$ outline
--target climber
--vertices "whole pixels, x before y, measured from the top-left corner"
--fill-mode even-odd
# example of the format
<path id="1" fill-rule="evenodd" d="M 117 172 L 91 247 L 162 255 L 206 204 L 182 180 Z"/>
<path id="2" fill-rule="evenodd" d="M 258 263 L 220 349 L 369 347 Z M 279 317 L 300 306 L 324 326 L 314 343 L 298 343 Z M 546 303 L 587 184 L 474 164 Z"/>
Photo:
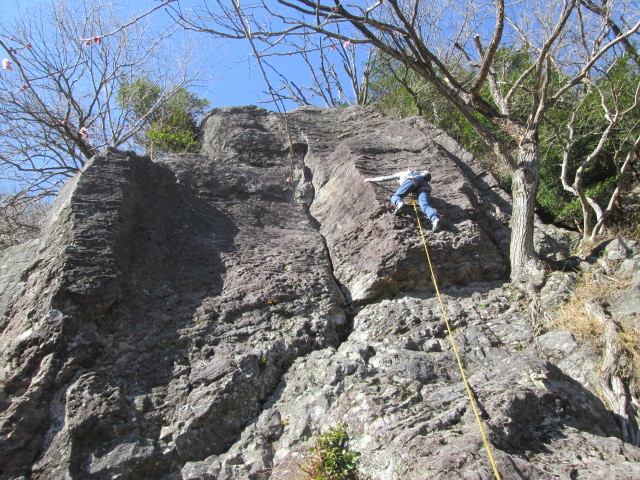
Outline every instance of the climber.
<path id="1" fill-rule="evenodd" d="M 430 172 L 426 170 L 420 172 L 409 170 L 404 170 L 391 175 L 371 178 L 366 178 L 363 182 L 380 182 L 398 179 L 400 186 L 391 197 L 391 201 L 396 207 L 394 214 L 399 216 L 404 206 L 403 198 L 408 194 L 414 192 L 418 198 L 418 202 L 422 210 L 432 223 L 432 231 L 437 232 L 440 220 L 436 210 L 430 206 L 430 198 L 431 188 L 430 184 L 431 176 Z"/>

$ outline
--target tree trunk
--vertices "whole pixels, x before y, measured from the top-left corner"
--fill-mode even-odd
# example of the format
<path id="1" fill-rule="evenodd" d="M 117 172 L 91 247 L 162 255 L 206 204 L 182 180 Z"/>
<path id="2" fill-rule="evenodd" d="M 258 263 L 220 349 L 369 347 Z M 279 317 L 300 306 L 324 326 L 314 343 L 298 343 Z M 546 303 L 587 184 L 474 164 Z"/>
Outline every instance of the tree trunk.
<path id="1" fill-rule="evenodd" d="M 543 269 L 534 248 L 533 236 L 534 222 L 534 208 L 539 179 L 539 147 L 535 132 L 528 132 L 527 139 L 521 142 L 518 154 L 518 167 L 512 171 L 512 189 L 513 205 L 511 223 L 510 257 L 511 269 L 511 280 L 516 283 L 525 284 L 536 287 L 543 281 Z"/>

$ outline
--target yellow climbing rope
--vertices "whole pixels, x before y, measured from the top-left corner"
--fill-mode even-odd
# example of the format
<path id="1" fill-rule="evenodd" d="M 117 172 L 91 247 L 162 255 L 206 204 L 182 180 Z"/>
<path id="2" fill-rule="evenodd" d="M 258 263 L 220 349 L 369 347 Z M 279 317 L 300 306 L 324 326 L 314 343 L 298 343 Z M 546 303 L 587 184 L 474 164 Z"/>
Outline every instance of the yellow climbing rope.
<path id="1" fill-rule="evenodd" d="M 463 381 L 485 446 L 496 480 L 502 480 L 494 459 L 489 441 L 487 439 L 477 406 L 464 370 L 461 358 L 456 345 L 453 334 L 443 301 L 439 290 L 429 252 L 423 228 L 418 214 L 417 201 L 410 200 L 413 204 L 420 231 L 423 244 L 431 274 L 436 293 L 446 325 L 451 343 L 459 369 Z"/>

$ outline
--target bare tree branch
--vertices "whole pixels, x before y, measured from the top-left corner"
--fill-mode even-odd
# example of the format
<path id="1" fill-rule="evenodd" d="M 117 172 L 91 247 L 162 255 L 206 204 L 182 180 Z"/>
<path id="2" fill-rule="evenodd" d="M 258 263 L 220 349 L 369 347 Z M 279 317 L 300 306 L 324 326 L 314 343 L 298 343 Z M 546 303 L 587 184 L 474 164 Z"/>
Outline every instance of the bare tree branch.
<path id="1" fill-rule="evenodd" d="M 4 51 L 5 67 L 0 76 L 0 174 L 0 181 L 7 182 L 34 199 L 53 195 L 62 182 L 81 168 L 88 159 L 105 146 L 132 148 L 136 146 L 136 136 L 146 125 L 150 115 L 181 88 L 193 84 L 203 72 L 194 63 L 188 49 L 178 55 L 174 52 L 175 40 L 170 40 L 178 27 L 174 25 L 152 26 L 150 14 L 174 1 L 164 1 L 157 7 L 122 24 L 121 14 L 113 8 L 85 0 L 38 5 L 38 15 L 28 14 L 0 24 L 0 51 Z M 121 84 L 146 75 L 161 86 L 161 95 L 145 114 L 136 116 L 117 102 Z M 83 44 L 88 32 L 98 32 L 99 36 Z"/>
<path id="2" fill-rule="evenodd" d="M 615 22 L 613 20 L 611 16 L 611 9 L 607 7 L 607 0 L 601 0 L 603 5 L 598 5 L 592 0 L 581 0 L 581 4 L 591 11 L 603 18 L 607 25 L 614 33 L 618 37 L 624 36 L 623 29 Z M 620 40 L 628 54 L 632 57 L 636 64 L 636 65 L 640 66 L 640 56 L 638 53 L 637 49 L 629 40 L 627 36 L 626 36 Z"/>
<path id="3" fill-rule="evenodd" d="M 496 19 L 493 36 L 487 49 L 483 51 L 482 47 L 480 43 L 479 36 L 475 37 L 476 44 L 480 54 L 483 58 L 482 64 L 478 72 L 474 85 L 471 89 L 471 95 L 478 96 L 482 88 L 489 73 L 495 57 L 496 52 L 501 42 L 504 25 L 505 14 L 504 1 L 502 0 L 496 0 Z"/>

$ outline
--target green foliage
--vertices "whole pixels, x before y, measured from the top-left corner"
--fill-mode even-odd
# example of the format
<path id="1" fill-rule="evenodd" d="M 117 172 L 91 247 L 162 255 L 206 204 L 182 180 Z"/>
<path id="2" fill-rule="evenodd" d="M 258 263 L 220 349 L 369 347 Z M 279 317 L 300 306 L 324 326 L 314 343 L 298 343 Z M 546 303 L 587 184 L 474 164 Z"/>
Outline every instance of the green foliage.
<path id="1" fill-rule="evenodd" d="M 640 81 L 640 75 L 636 65 L 625 57 L 619 57 L 598 75 L 591 78 L 592 83 L 576 90 L 547 114 L 547 120 L 556 127 L 554 131 L 548 124 L 542 129 L 543 141 L 540 184 L 537 199 L 543 212 L 552 216 L 555 222 L 568 225 L 580 225 L 583 213 L 579 200 L 563 189 L 560 179 L 563 150 L 566 145 L 566 138 L 556 136 L 554 132 L 565 133 L 571 117 L 575 113 L 573 128 L 575 141 L 570 150 L 567 180 L 572 183 L 577 170 L 595 149 L 608 123 L 602 108 L 603 103 L 612 112 L 630 109 L 611 133 L 603 150 L 584 171 L 581 181 L 585 193 L 599 204 L 606 206 L 617 184 L 620 161 L 632 148 L 640 123 L 640 110 L 637 106 L 633 109 L 636 88 Z"/>
<path id="2" fill-rule="evenodd" d="M 312 463 L 306 471 L 310 476 L 311 480 L 357 480 L 357 464 L 359 453 L 355 452 L 349 451 L 347 447 L 348 437 L 345 424 L 342 423 L 316 438 L 315 445 L 309 450 L 314 456 Z"/>
<path id="3" fill-rule="evenodd" d="M 152 123 L 150 128 L 147 133 L 151 146 L 155 149 L 165 152 L 193 152 L 197 150 L 198 144 L 198 140 L 197 127 L 193 118 L 183 111 L 178 111 L 159 121 Z"/>
<path id="4" fill-rule="evenodd" d="M 162 98 L 161 93 L 161 88 L 147 77 L 140 77 L 121 85 L 117 97 L 120 107 L 130 112 L 138 121 L 146 121 L 149 126 L 146 131 L 146 137 L 142 141 L 149 152 L 153 153 L 157 151 L 168 152 L 190 152 L 197 150 L 198 142 L 197 118 L 202 115 L 209 104 L 208 99 L 201 98 L 184 88 L 177 88 L 172 95 Z"/>
<path id="5" fill-rule="evenodd" d="M 161 88 L 147 77 L 139 77 L 131 81 L 125 81 L 120 86 L 116 98 L 118 105 L 124 110 L 132 112 L 135 118 L 139 119 L 155 111 L 157 102 L 158 102 L 162 93 Z"/>
<path id="6" fill-rule="evenodd" d="M 414 72 L 404 70 L 404 75 L 405 85 L 403 85 L 399 79 L 393 75 L 393 69 L 400 69 L 400 65 L 387 62 L 384 58 L 379 55 L 373 60 L 372 73 L 370 79 L 369 90 L 371 101 L 386 113 L 392 115 L 396 115 L 404 118 L 409 116 L 421 114 L 420 108 L 421 102 L 418 102 L 416 97 L 409 92 L 410 89 L 419 90 L 426 83 Z"/>

